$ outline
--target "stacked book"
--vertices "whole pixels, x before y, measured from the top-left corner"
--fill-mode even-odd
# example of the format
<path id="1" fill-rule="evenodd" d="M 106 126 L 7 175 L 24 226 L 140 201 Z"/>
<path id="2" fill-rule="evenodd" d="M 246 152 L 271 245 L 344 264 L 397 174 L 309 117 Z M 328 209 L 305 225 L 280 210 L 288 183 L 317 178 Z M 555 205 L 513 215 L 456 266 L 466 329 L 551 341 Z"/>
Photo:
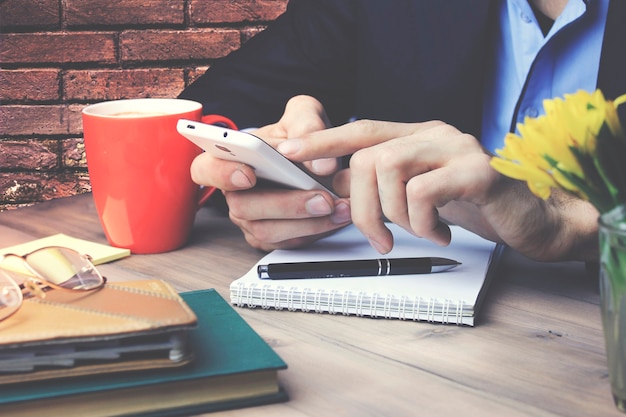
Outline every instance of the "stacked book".
<path id="1" fill-rule="evenodd" d="M 143 280 L 128 282 L 108 282 L 101 288 L 91 291 L 48 290 L 44 297 L 28 296 L 13 314 L 0 315 L 0 368 L 0 416 L 31 416 L 54 415 L 89 417 L 94 416 L 171 416 L 250 406 L 287 400 L 278 382 L 278 370 L 286 368 L 286 364 L 216 291 L 211 289 L 179 294 L 166 282 L 159 280 Z M 20 267 L 6 262 L 6 254 L 17 254 L 16 261 L 24 255 L 43 248 L 68 248 L 81 253 L 89 253 L 92 263 L 96 265 L 129 256 L 128 250 L 58 234 L 0 250 L 3 269 Z M 7 305 L 8 288 L 6 282 L 0 282 L 0 314 Z M 45 267 L 54 270 L 54 265 L 47 263 Z"/>
<path id="2" fill-rule="evenodd" d="M 180 415 L 261 404 L 285 400 L 286 396 L 278 384 L 277 371 L 286 368 L 286 364 L 245 322 L 217 292 L 209 290 L 178 294 L 163 280 L 148 280 L 120 283 L 109 283 L 97 291 L 82 293 L 54 290 L 47 292 L 45 298 L 31 297 L 25 300 L 19 311 L 0 322 L 0 415 L 21 416 L 60 415 L 66 416 Z"/>

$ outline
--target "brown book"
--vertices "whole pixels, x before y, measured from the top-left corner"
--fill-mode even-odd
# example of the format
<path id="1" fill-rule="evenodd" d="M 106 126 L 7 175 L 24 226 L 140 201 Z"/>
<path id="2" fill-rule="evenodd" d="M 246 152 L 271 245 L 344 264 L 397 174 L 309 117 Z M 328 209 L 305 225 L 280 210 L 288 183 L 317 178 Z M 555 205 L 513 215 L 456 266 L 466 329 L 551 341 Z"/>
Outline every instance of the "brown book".
<path id="1" fill-rule="evenodd" d="M 53 290 L 46 292 L 45 298 L 32 297 L 27 299 L 16 313 L 0 322 L 0 384 L 73 376 L 178 366 L 188 363 L 193 357 L 187 338 L 189 331 L 196 326 L 197 320 L 194 313 L 170 285 L 160 280 L 145 280 L 120 283 L 108 283 L 100 290 L 88 292 Z"/>

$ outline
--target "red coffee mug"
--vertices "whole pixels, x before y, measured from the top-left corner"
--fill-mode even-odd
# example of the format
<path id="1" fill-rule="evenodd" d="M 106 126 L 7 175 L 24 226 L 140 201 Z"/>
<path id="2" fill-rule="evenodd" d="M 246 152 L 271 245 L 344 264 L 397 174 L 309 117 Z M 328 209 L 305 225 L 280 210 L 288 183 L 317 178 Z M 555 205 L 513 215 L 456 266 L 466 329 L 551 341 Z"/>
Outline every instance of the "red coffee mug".
<path id="1" fill-rule="evenodd" d="M 201 121 L 208 123 L 220 123 L 236 130 L 234 123 L 227 118 L 216 115 L 202 116 L 202 105 L 192 100 L 147 98 L 103 102 L 88 106 L 82 112 L 86 155 L 93 196 L 100 221 L 108 241 L 113 246 L 128 248 L 134 253 L 143 254 L 171 251 L 185 244 L 191 232 L 197 210 L 216 189 L 212 187 L 201 188 L 191 180 L 190 163 L 202 150 L 179 134 L 176 129 L 177 121 L 182 118 Z"/>

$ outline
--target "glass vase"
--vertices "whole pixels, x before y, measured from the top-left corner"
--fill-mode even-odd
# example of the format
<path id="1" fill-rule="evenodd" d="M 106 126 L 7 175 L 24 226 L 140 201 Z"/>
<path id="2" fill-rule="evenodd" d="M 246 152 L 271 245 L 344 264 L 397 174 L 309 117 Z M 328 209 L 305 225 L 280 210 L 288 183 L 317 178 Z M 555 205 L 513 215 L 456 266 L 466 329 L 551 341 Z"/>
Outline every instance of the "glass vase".
<path id="1" fill-rule="evenodd" d="M 613 398 L 618 409 L 626 413 L 626 206 L 622 205 L 600 216 L 599 223 L 600 267 L 600 284 L 601 310 L 609 374 Z"/>

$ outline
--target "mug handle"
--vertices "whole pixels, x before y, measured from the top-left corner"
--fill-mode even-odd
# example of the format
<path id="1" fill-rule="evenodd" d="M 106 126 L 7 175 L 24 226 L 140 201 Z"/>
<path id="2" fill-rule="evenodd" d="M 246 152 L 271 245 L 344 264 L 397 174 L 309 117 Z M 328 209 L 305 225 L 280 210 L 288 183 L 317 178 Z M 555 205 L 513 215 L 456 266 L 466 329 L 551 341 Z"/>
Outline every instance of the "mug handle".
<path id="1" fill-rule="evenodd" d="M 203 123 L 217 125 L 226 127 L 234 130 L 238 130 L 238 128 L 234 122 L 228 118 L 224 116 L 212 114 L 202 116 L 201 122 Z M 198 209 L 204 205 L 208 201 L 211 196 L 218 188 L 211 186 L 205 186 L 201 191 L 200 196 L 198 202 Z"/>

